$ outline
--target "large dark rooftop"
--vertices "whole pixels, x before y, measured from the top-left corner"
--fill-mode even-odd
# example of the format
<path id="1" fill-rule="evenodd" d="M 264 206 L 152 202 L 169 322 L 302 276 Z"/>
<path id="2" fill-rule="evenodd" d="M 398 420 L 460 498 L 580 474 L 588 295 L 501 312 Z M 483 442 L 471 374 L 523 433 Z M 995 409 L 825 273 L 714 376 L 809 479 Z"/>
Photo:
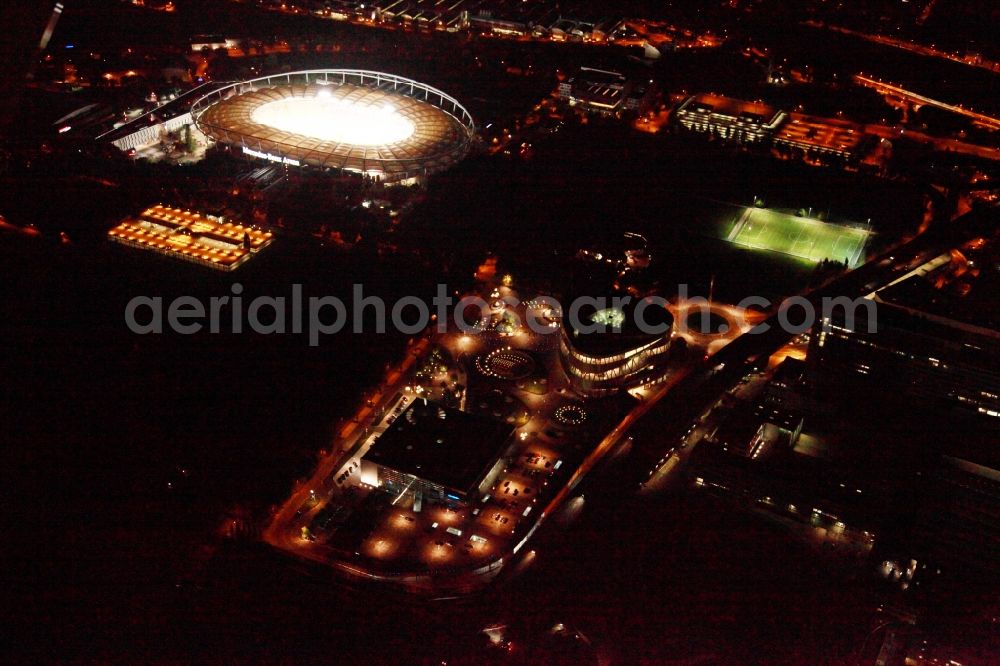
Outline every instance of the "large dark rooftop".
<path id="1" fill-rule="evenodd" d="M 994 304 L 996 295 L 1000 290 L 1000 261 L 992 257 L 985 257 L 983 270 L 952 278 L 942 270 L 936 271 L 929 275 L 915 275 L 878 291 L 879 298 L 886 303 L 981 329 L 996 331 L 1000 330 L 1000 313 Z M 944 286 L 935 283 L 938 278 Z"/>
<path id="2" fill-rule="evenodd" d="M 364 458 L 383 466 L 464 493 L 473 488 L 498 456 L 513 430 L 512 426 L 503 422 L 445 407 L 433 402 L 417 400 L 395 420 L 388 430 L 377 439 Z"/>

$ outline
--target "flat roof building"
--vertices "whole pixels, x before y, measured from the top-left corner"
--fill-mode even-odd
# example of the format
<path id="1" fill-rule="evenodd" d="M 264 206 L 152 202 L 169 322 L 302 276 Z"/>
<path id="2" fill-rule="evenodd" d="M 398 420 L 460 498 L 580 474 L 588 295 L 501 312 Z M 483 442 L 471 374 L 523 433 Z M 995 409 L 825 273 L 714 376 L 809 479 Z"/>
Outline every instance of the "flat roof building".
<path id="1" fill-rule="evenodd" d="M 361 465 L 362 482 L 397 493 L 411 492 L 427 498 L 464 502 L 490 488 L 503 467 L 502 452 L 514 429 L 509 424 L 423 400 L 417 400 L 393 422 L 390 426 L 374 443 L 363 459 Z"/>
<path id="2" fill-rule="evenodd" d="M 680 125 L 691 131 L 712 134 L 729 141 L 740 143 L 763 143 L 790 153 L 800 153 L 813 158 L 837 158 L 843 160 L 862 159 L 871 149 L 875 142 L 875 136 L 866 133 L 862 125 L 834 118 L 826 118 L 786 112 L 760 102 L 753 102 L 717 95 L 704 93 L 689 97 L 677 108 L 675 115 Z"/>
<path id="3" fill-rule="evenodd" d="M 681 125 L 692 131 L 715 134 L 722 138 L 740 143 L 750 143 L 764 141 L 772 138 L 776 130 L 787 118 L 787 114 L 766 104 L 741 100 L 710 94 L 703 93 L 687 98 L 676 110 L 676 116 Z"/>
<path id="4" fill-rule="evenodd" d="M 613 115 L 628 111 L 643 113 L 650 105 L 654 92 L 653 82 L 627 76 L 621 72 L 581 66 L 574 75 L 559 84 L 559 96 L 573 106 L 587 111 L 604 115 Z"/>
<path id="5" fill-rule="evenodd" d="M 854 123 L 832 119 L 807 116 L 799 114 L 791 114 L 790 119 L 776 131 L 774 138 L 775 145 L 797 150 L 810 155 L 828 155 L 846 159 L 861 157 L 873 140 L 872 136 L 865 133 L 863 127 Z"/>
<path id="6" fill-rule="evenodd" d="M 818 322 L 814 350 L 823 377 L 836 383 L 840 374 L 865 379 L 873 385 L 893 387 L 911 399 L 918 399 L 924 406 L 967 411 L 986 418 L 994 425 L 1000 417 L 1000 331 L 996 329 L 995 294 L 1000 279 L 992 268 L 1000 254 L 1000 242 L 991 243 L 978 239 L 972 243 L 934 258 L 870 296 L 878 304 L 876 317 L 870 321 L 863 315 L 848 323 L 842 308 L 835 309 L 831 317 Z"/>
<path id="7" fill-rule="evenodd" d="M 1000 472 L 993 456 L 992 466 L 963 458 L 945 455 L 928 476 L 919 494 L 919 506 L 913 524 L 913 555 L 920 561 L 949 568 L 953 574 L 977 576 L 995 576 L 1000 569 Z"/>
<path id="8" fill-rule="evenodd" d="M 198 264 L 219 270 L 233 271 L 274 241 L 271 232 L 223 218 L 184 209 L 157 204 L 145 210 L 139 216 L 127 218 L 108 232 L 108 239 L 117 243 Z"/>

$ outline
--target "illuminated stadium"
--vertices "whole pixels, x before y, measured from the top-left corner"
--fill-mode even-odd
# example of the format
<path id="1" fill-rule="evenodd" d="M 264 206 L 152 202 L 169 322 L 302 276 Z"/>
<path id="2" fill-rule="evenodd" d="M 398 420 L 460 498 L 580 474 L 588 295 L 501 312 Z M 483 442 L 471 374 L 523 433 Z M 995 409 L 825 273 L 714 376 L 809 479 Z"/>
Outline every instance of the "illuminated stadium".
<path id="1" fill-rule="evenodd" d="M 289 165 L 332 169 L 360 173 L 389 182 L 406 181 L 448 168 L 467 155 L 474 133 L 473 117 L 455 99 L 435 88 L 398 76 L 367 70 L 309 70 L 258 78 L 227 85 L 194 102 L 191 113 L 199 129 L 214 140 L 241 150 L 245 155 Z"/>

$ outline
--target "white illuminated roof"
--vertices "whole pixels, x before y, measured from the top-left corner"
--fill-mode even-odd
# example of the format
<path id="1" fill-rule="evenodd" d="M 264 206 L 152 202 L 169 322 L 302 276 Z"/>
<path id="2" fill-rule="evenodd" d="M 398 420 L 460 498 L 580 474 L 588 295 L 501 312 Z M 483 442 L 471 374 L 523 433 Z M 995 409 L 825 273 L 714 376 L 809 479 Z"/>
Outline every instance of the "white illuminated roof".
<path id="1" fill-rule="evenodd" d="M 414 124 L 396 112 L 395 108 L 388 104 L 378 105 L 363 104 L 322 94 L 326 91 L 321 89 L 315 97 L 290 97 L 263 104 L 254 109 L 251 115 L 253 121 L 282 131 L 315 138 L 324 141 L 365 146 L 373 146 L 391 144 L 408 139 L 414 132 Z"/>
<path id="2" fill-rule="evenodd" d="M 247 155 L 280 162 L 292 166 L 330 168 L 375 176 L 390 182 L 441 170 L 461 159 L 468 152 L 473 130 L 471 117 L 456 104 L 451 111 L 434 103 L 452 103 L 440 93 L 437 99 L 419 84 L 380 73 L 370 73 L 371 83 L 382 82 L 383 88 L 346 81 L 316 81 L 304 84 L 286 79 L 308 74 L 280 75 L 278 84 L 264 79 L 265 85 L 247 90 L 248 82 L 234 84 L 198 102 L 201 107 L 194 112 L 199 129 L 212 139 L 232 146 Z M 331 69 L 331 76 L 347 79 L 349 75 Z M 463 114 L 462 118 L 455 116 L 452 111 Z"/>

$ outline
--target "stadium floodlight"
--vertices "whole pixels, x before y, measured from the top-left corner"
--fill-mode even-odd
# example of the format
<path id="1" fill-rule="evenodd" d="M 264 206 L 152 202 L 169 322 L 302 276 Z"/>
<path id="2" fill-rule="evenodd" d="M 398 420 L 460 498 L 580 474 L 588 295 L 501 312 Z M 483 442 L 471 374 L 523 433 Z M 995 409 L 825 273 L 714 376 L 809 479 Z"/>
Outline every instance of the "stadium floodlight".
<path id="1" fill-rule="evenodd" d="M 387 145 L 408 139 L 414 132 L 414 124 L 397 113 L 394 107 L 387 105 L 381 106 L 362 104 L 331 97 L 326 88 L 313 97 L 292 97 L 278 100 L 261 105 L 254 110 L 251 117 L 253 121 L 279 130 L 326 141 L 363 146 Z"/>
<path id="2" fill-rule="evenodd" d="M 387 73 L 368 70 L 332 69 L 293 72 L 234 82 L 205 95 L 191 106 L 192 117 L 203 134 L 244 154 L 306 168 L 331 169 L 374 176 L 386 183 L 401 183 L 444 170 L 465 157 L 475 137 L 475 125 L 470 113 L 448 94 L 421 83 Z"/>

